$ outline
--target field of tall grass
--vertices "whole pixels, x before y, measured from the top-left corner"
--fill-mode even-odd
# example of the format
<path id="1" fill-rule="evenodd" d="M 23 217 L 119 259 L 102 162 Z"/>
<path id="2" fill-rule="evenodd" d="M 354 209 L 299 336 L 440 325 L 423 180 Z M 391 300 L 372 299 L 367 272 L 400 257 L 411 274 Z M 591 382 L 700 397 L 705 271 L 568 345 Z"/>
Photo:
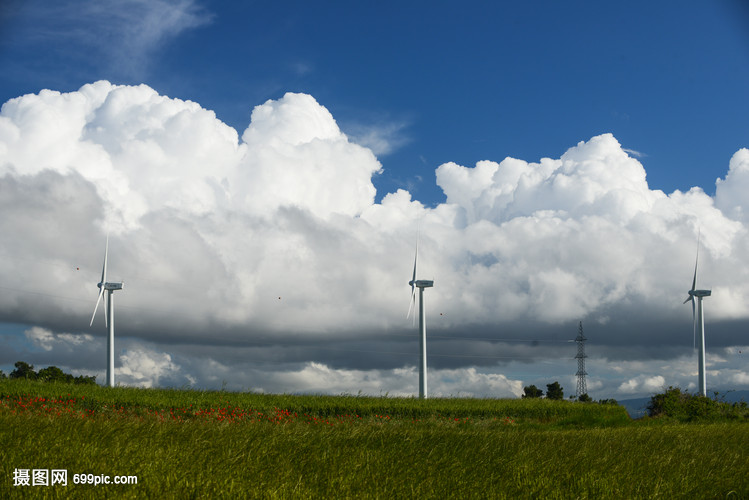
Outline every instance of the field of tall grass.
<path id="1" fill-rule="evenodd" d="M 623 406 L 541 400 L 416 399 L 379 397 L 266 395 L 212 391 L 132 389 L 0 380 L 0 497 L 159 497 L 340 498 L 527 498 L 749 498 L 749 426 L 745 420 L 687 423 L 666 419 L 630 420 Z M 38 469 L 67 470 L 67 486 L 14 486 L 14 472 Z M 137 476 L 137 484 L 117 485 L 73 484 L 74 475 Z"/>

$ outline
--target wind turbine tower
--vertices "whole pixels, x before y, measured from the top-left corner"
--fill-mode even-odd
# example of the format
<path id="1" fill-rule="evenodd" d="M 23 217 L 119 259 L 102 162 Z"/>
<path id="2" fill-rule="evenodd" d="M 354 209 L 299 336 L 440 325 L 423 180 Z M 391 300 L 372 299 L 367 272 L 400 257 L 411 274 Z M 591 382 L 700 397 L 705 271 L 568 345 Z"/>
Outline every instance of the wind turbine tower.
<path id="1" fill-rule="evenodd" d="M 418 239 L 417 236 L 416 250 L 413 269 L 412 280 L 408 282 L 411 287 L 411 299 L 407 319 L 410 315 L 414 306 L 416 294 L 416 288 L 419 288 L 419 321 L 420 343 L 419 391 L 419 399 L 426 399 L 428 395 L 427 382 L 427 362 L 426 339 L 426 326 L 425 315 L 424 292 L 425 288 L 433 287 L 434 282 L 431 280 L 417 280 Z"/>
<path id="2" fill-rule="evenodd" d="M 582 321 L 579 324 L 579 333 L 575 340 L 577 344 L 577 354 L 575 357 L 578 361 L 578 369 L 576 374 L 577 378 L 577 392 L 576 397 L 580 398 L 583 394 L 587 394 L 587 390 L 585 364 L 585 359 L 587 356 L 585 353 L 585 342 L 587 339 L 583 333 Z"/>
<path id="3" fill-rule="evenodd" d="M 705 338 L 703 308 L 703 298 L 711 295 L 711 290 L 700 290 L 696 289 L 697 268 L 699 252 L 699 244 L 700 238 L 698 233 L 698 244 L 692 288 L 688 292 L 688 296 L 684 303 L 685 304 L 690 301 L 692 302 L 693 316 L 693 329 L 694 337 L 697 338 L 697 330 L 699 326 L 699 341 L 698 366 L 698 375 L 699 395 L 706 396 L 705 350 Z"/>
<path id="4" fill-rule="evenodd" d="M 101 280 L 97 285 L 100 290 L 91 320 L 90 326 L 92 326 L 100 301 L 104 297 L 105 307 L 105 324 L 108 328 L 107 359 L 107 384 L 110 388 L 115 386 L 114 367 L 114 315 L 113 292 L 117 290 L 121 290 L 123 286 L 123 282 L 107 282 L 106 278 L 107 266 L 108 244 L 108 238 L 107 236 Z"/>

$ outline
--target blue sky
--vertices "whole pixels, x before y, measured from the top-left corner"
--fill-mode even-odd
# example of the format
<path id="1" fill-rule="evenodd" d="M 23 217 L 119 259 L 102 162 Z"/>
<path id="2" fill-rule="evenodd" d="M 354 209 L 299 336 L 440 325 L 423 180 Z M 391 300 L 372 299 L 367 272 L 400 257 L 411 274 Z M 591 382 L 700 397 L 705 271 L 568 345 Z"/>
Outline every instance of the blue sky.
<path id="1" fill-rule="evenodd" d="M 422 225 L 423 268 L 436 283 L 430 297 L 434 390 L 441 394 L 516 395 L 523 385 L 561 381 L 569 394 L 574 385 L 574 345 L 567 354 L 558 344 L 574 337 L 582 320 L 591 343 L 589 387 L 596 398 L 644 396 L 666 385 L 695 385 L 691 312 L 682 303 L 692 278 L 697 232 L 703 231 L 700 282 L 714 289 L 707 312 L 712 383 L 723 388 L 749 389 L 746 328 L 749 317 L 749 205 L 749 98 L 749 7 L 741 1 L 587 2 L 237 2 L 186 0 L 8 1 L 0 6 L 0 179 L 0 231 L 0 315 L 1 367 L 7 372 L 17 359 L 103 376 L 103 329 L 88 329 L 106 232 L 112 234 L 111 270 L 127 284 L 118 297 L 118 378 L 127 384 L 220 387 L 227 377 L 233 389 L 411 394 L 415 391 L 416 344 L 405 316 L 416 226 Z"/>
<path id="2" fill-rule="evenodd" d="M 185 10 L 185 19 L 151 37 L 128 28 L 128 16 L 106 7 L 81 15 L 81 2 L 63 1 L 50 11 L 41 1 L 7 3 L 3 17 L 0 62 L 6 70 L 0 89 L 2 100 L 47 88 L 70 91 L 100 78 L 123 84 L 146 83 L 164 95 L 196 101 L 242 133 L 253 107 L 288 91 L 309 93 L 331 111 L 343 130 L 353 136 L 375 132 L 387 142 L 383 175 L 375 179 L 380 196 L 406 185 L 426 204 L 445 200 L 432 178 L 435 166 L 450 161 L 469 166 L 486 159 L 498 161 L 507 156 L 533 161 L 558 156 L 577 142 L 611 131 L 624 147 L 641 153 L 651 187 L 669 192 L 698 186 L 713 194 L 715 178 L 723 176 L 728 159 L 749 135 L 747 89 L 749 85 L 749 10 L 739 2 L 628 2 L 624 4 L 537 2 L 376 2 L 327 2 L 323 5 L 301 2 L 174 2 Z"/>

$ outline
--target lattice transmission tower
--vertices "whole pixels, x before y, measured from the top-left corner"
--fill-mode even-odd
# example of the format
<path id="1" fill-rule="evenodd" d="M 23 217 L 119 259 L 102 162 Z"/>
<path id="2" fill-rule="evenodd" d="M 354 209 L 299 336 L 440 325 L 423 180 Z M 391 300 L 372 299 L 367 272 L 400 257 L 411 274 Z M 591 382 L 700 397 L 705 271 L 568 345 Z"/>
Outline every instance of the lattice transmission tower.
<path id="1" fill-rule="evenodd" d="M 579 333 L 575 340 L 577 344 L 577 354 L 575 357 L 578 361 L 578 370 L 576 374 L 577 378 L 577 392 L 576 397 L 578 398 L 584 394 L 587 394 L 587 390 L 585 364 L 585 358 L 587 357 L 585 353 L 585 341 L 587 340 L 583 333 L 582 321 L 579 324 Z"/>

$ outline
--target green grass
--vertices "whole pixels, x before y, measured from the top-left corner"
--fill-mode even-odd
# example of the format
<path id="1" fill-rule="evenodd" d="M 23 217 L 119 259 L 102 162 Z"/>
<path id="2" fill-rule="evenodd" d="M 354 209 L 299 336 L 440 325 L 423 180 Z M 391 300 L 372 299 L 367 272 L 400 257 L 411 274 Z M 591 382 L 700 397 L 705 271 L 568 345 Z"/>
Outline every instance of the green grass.
<path id="1" fill-rule="evenodd" d="M 749 498 L 749 424 L 733 422 L 686 424 L 656 418 L 632 423 L 622 407 L 557 401 L 392 398 L 299 396 L 51 385 L 17 381 L 0 381 L 0 475 L 0 497 L 26 496 L 230 498 Z M 68 487 L 13 487 L 13 469 L 68 469 Z M 137 475 L 138 485 L 83 486 L 71 484 L 73 473 Z"/>
<path id="2" fill-rule="evenodd" d="M 419 400 L 413 398 L 364 397 L 359 396 L 279 395 L 209 391 L 157 389 L 113 388 L 89 385 L 48 384 L 22 380 L 0 380 L 0 398 L 35 397 L 76 399 L 75 406 L 96 411 L 98 415 L 113 413 L 116 408 L 139 414 L 147 410 L 165 412 L 176 410 L 180 413 L 187 408 L 192 414 L 201 409 L 236 408 L 268 415 L 280 408 L 299 415 L 306 414 L 321 418 L 332 418 L 344 415 L 357 415 L 363 418 L 385 415 L 397 420 L 407 419 L 414 420 L 437 418 L 481 419 L 508 418 L 519 422 L 564 425 L 615 425 L 629 422 L 625 408 L 614 405 L 574 404 L 566 401 L 540 400 L 473 399 L 461 398 Z"/>

